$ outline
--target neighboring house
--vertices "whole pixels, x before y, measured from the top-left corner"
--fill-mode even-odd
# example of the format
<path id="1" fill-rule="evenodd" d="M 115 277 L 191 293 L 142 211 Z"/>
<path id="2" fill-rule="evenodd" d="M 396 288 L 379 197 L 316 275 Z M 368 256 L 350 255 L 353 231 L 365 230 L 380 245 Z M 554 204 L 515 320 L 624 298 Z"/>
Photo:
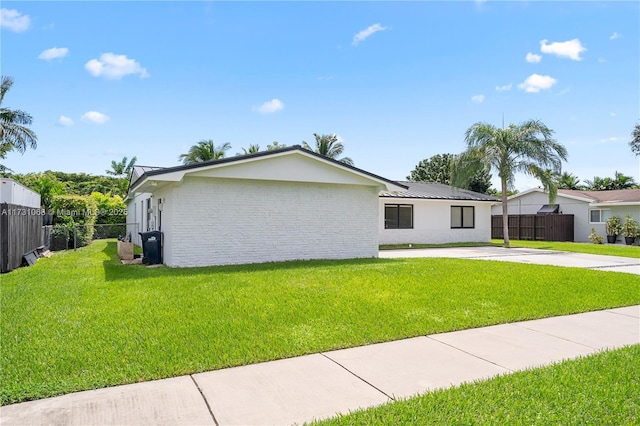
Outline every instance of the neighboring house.
<path id="1" fill-rule="evenodd" d="M 611 190 L 607 191 L 587 191 L 559 189 L 555 204 L 549 206 L 548 194 L 542 188 L 534 188 L 508 197 L 508 214 L 532 214 L 550 212 L 574 215 L 574 241 L 586 243 L 593 227 L 599 235 L 606 235 L 605 222 L 610 216 L 619 216 L 623 221 L 625 216 L 630 215 L 640 222 L 640 189 Z M 502 215 L 501 204 L 492 206 L 492 215 Z"/>
<path id="2" fill-rule="evenodd" d="M 380 191 L 404 191 L 406 187 L 381 177 L 327 158 L 296 146 L 283 149 L 170 168 L 134 168 L 127 197 L 127 223 L 138 223 L 139 231 L 158 230 L 163 232 L 163 258 L 166 265 L 178 267 L 252 263 L 304 259 L 334 259 L 378 257 L 378 195 Z M 132 233 L 133 240 L 139 245 L 141 241 Z"/>
<path id="3" fill-rule="evenodd" d="M 407 190 L 399 192 L 381 191 L 379 205 L 380 218 L 379 225 L 379 244 L 429 244 L 459 242 L 487 242 L 491 240 L 491 205 L 500 200 L 495 197 L 438 183 L 410 182 L 398 182 L 409 187 Z"/>

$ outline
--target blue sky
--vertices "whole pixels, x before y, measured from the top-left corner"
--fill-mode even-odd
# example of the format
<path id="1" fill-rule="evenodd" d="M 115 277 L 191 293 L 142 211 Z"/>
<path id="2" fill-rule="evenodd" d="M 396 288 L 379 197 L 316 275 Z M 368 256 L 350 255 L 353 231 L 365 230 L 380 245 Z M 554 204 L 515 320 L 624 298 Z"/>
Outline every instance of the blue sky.
<path id="1" fill-rule="evenodd" d="M 640 117 L 640 3 L 634 2 L 103 2 L 2 2 L 1 71 L 16 80 L 3 105 L 31 112 L 39 141 L 37 150 L 10 154 L 3 164 L 19 173 L 50 170 L 103 174 L 113 160 L 137 155 L 139 165 L 178 166 L 178 156 L 203 138 L 232 145 L 230 156 L 255 143 L 264 148 L 274 140 L 290 145 L 313 141 L 313 133 L 337 133 L 356 166 L 391 179 L 404 179 L 420 160 L 437 154 L 462 152 L 466 128 L 481 120 L 499 126 L 531 119 L 543 120 L 570 152 L 565 169 L 583 180 L 620 171 L 640 181 L 640 159 L 633 156 L 628 145 L 631 131 Z M 516 187 L 522 190 L 538 184 L 527 177 L 518 177 Z"/>

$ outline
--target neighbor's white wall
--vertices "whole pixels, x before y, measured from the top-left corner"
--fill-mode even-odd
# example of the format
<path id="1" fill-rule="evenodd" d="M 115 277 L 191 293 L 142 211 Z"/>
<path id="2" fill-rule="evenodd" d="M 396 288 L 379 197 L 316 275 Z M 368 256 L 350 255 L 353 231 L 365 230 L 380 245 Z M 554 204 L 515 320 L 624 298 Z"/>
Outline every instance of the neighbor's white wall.
<path id="1" fill-rule="evenodd" d="M 166 232 L 171 234 L 165 245 L 165 263 L 170 266 L 197 266 L 250 263 L 302 259 L 330 259 L 376 257 L 378 253 L 378 188 L 371 186 L 330 184 L 185 177 L 184 181 L 173 189 L 171 230 L 164 226 Z"/>
<path id="2" fill-rule="evenodd" d="M 404 199 L 379 197 L 379 213 L 378 228 L 380 244 L 435 244 L 455 242 L 488 242 L 491 238 L 491 202 L 480 202 L 445 200 Z M 413 229 L 384 229 L 384 208 L 385 204 L 412 204 L 414 208 Z M 451 229 L 451 206 L 475 206 L 475 229 Z"/>
<path id="3" fill-rule="evenodd" d="M 38 209 L 41 207 L 41 198 L 40 194 L 13 180 L 6 178 L 2 178 L 0 181 L 0 202 Z"/>

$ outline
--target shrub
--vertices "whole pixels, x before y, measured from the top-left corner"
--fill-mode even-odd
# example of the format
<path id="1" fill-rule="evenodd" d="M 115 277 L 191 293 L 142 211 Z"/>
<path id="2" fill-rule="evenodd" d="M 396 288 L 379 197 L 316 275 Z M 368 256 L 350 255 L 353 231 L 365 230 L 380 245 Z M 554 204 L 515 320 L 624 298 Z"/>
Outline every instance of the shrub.
<path id="1" fill-rule="evenodd" d="M 622 227 L 622 232 L 625 237 L 637 237 L 639 233 L 639 226 L 637 221 L 631 216 L 627 215 L 625 218 L 624 224 Z"/>
<path id="2" fill-rule="evenodd" d="M 105 194 L 98 192 L 91 193 L 91 198 L 95 200 L 98 212 L 95 223 L 98 224 L 121 224 L 126 222 L 126 206 L 122 198 L 118 195 L 112 195 L 109 193 Z"/>
<path id="3" fill-rule="evenodd" d="M 588 238 L 592 243 L 597 244 L 603 244 L 604 242 L 604 237 L 600 235 L 597 234 L 595 228 L 593 228 L 591 229 L 591 233 L 588 237 Z"/>
<path id="4" fill-rule="evenodd" d="M 49 249 L 53 251 L 64 250 L 69 249 L 69 236 L 70 234 L 68 226 L 64 224 L 52 226 L 50 237 L 50 245 Z"/>
<path id="5" fill-rule="evenodd" d="M 606 220 L 606 232 L 608 236 L 615 236 L 619 235 L 622 231 L 622 227 L 620 218 L 617 216 L 613 216 Z"/>
<path id="6" fill-rule="evenodd" d="M 97 211 L 97 205 L 93 198 L 85 196 L 61 195 L 57 195 L 53 197 L 52 204 L 55 225 L 65 225 L 69 232 L 69 244 L 74 238 L 74 227 L 75 229 L 75 245 L 79 247 L 89 244 L 92 239 Z"/>

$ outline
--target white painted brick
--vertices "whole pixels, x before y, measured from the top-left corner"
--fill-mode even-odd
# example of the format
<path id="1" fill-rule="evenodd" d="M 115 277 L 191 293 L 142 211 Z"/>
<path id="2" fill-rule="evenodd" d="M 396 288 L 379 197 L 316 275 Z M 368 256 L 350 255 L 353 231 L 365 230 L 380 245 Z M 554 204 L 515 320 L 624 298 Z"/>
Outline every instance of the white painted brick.
<path id="1" fill-rule="evenodd" d="M 182 183 L 173 187 L 171 195 L 167 195 L 163 213 L 163 230 L 165 234 L 165 263 L 171 266 L 197 266 L 250 263 L 302 259 L 332 259 L 378 257 L 378 195 L 375 187 L 355 185 L 338 185 L 251 180 L 186 177 Z"/>

